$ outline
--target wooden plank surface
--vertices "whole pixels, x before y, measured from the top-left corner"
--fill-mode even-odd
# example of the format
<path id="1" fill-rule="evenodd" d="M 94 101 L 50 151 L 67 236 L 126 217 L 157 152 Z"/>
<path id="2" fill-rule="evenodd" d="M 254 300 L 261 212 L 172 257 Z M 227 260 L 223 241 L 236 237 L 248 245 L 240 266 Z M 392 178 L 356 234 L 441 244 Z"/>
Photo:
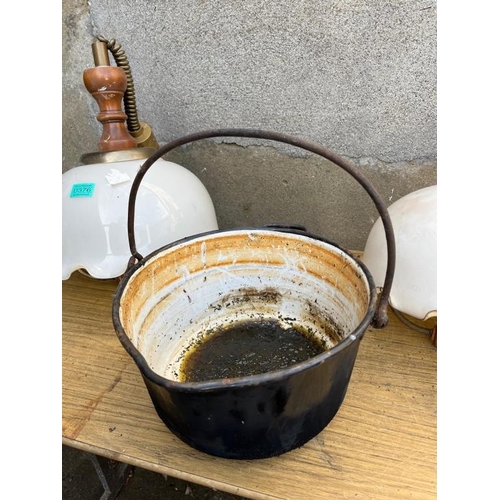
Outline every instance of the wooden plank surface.
<path id="1" fill-rule="evenodd" d="M 62 389 L 63 443 L 67 445 L 147 469 L 249 498 L 302 500 L 315 499 L 436 499 L 436 350 L 426 336 L 408 328 L 391 314 L 389 326 L 382 330 L 369 329 L 362 341 L 345 400 L 336 416 L 323 432 L 302 447 L 275 458 L 252 461 L 237 461 L 212 457 L 192 449 L 171 434 L 156 414 L 137 367 L 118 341 L 111 322 L 111 306 L 117 280 L 95 280 L 75 272 L 62 286 L 62 354 Z"/>

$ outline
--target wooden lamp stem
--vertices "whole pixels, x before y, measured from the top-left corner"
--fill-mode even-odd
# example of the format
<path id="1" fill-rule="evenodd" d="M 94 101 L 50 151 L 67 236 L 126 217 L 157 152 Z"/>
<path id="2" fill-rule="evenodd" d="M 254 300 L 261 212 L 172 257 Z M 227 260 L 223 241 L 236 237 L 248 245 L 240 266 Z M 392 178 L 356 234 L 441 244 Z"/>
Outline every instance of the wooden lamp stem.
<path id="1" fill-rule="evenodd" d="M 122 107 L 123 97 L 127 87 L 127 79 L 124 70 L 118 67 L 110 66 L 106 45 L 101 42 L 95 42 L 93 49 L 96 67 L 85 70 L 83 76 L 85 86 L 96 101 L 100 111 L 96 118 L 103 126 L 101 138 L 98 144 L 99 151 L 103 152 L 137 148 L 137 142 L 131 135 L 126 127 L 127 116 Z"/>

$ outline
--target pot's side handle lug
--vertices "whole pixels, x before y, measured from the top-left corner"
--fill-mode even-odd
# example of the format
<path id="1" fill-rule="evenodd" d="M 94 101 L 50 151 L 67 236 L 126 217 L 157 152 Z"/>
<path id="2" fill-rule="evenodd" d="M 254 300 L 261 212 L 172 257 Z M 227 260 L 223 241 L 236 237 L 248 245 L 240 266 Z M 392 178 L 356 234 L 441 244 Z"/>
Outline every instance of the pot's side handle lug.
<path id="1" fill-rule="evenodd" d="M 305 226 L 297 224 L 289 224 L 273 223 L 269 223 L 271 224 L 266 224 L 263 226 L 264 228 L 277 229 L 292 230 L 299 231 L 307 233 L 307 230 Z"/>
<path id="2" fill-rule="evenodd" d="M 128 209 L 128 231 L 129 245 L 132 257 L 139 261 L 144 259 L 137 250 L 136 246 L 134 229 L 135 209 L 137 194 L 141 181 L 148 170 L 157 160 L 176 148 L 200 140 L 219 137 L 228 137 L 251 138 L 276 141 L 297 147 L 319 155 L 340 167 L 357 180 L 371 198 L 377 209 L 384 227 L 387 245 L 387 252 L 388 260 L 385 278 L 376 311 L 371 325 L 376 328 L 384 328 L 388 322 L 388 316 L 389 298 L 394 276 L 396 251 L 395 246 L 395 238 L 392 223 L 387 209 L 379 194 L 363 175 L 349 161 L 326 148 L 310 141 L 285 134 L 264 130 L 242 129 L 218 129 L 198 132 L 173 140 L 156 150 L 145 162 L 140 168 L 133 182 L 130 193 Z"/>

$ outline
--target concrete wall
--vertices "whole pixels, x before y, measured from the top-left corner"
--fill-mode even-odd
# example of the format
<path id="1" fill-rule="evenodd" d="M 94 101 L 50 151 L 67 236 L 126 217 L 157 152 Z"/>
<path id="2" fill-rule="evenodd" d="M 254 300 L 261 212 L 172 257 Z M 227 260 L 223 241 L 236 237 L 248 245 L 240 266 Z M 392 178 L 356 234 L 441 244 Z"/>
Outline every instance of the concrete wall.
<path id="1" fill-rule="evenodd" d="M 388 205 L 409 192 L 437 183 L 436 150 L 436 2 L 431 0 L 341 0 L 337 1 L 191 0 L 166 1 L 138 0 L 63 0 L 63 166 L 63 172 L 77 164 L 81 154 L 96 151 L 101 129 L 95 117 L 97 106 L 83 85 L 82 72 L 93 65 L 91 45 L 97 34 L 116 39 L 124 48 L 132 68 L 140 119 L 150 124 L 160 144 L 180 136 L 204 129 L 236 127 L 271 129 L 315 141 L 352 160 L 376 187 Z M 302 223 L 312 231 L 349 248 L 362 249 L 377 214 L 371 202 L 359 186 L 340 169 L 323 160 L 271 142 L 228 140 L 213 140 L 188 146 L 173 152 L 168 158 L 185 166 L 198 175 L 212 195 L 221 228 L 276 222 Z"/>

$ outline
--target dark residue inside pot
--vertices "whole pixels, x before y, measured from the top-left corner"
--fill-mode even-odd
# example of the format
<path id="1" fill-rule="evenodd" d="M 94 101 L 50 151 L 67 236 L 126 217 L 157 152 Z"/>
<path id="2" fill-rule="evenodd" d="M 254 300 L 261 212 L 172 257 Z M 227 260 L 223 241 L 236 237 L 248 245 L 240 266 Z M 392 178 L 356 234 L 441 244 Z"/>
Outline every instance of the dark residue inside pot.
<path id="1" fill-rule="evenodd" d="M 227 378 L 241 377 L 260 374 L 285 368 L 315 356 L 327 350 L 326 342 L 316 336 L 308 330 L 297 325 L 286 327 L 276 320 L 252 320 L 235 324 L 206 333 L 186 354 L 182 363 L 180 376 L 182 382 L 195 382 Z"/>

